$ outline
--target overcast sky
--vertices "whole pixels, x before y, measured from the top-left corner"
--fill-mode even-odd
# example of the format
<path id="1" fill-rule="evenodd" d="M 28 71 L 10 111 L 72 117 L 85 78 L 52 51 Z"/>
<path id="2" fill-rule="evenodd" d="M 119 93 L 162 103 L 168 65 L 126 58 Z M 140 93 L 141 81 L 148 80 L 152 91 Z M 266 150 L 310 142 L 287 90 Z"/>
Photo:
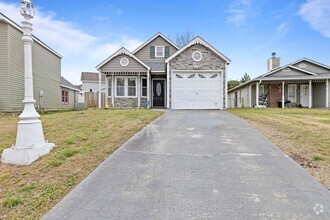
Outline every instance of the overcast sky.
<path id="1" fill-rule="evenodd" d="M 62 55 L 62 75 L 74 84 L 80 84 L 80 75 L 82 71 L 96 71 L 95 67 L 119 48 L 124 46 L 131 51 L 158 32 L 162 32 L 166 36 L 173 38 L 176 34 L 188 31 L 200 36 L 232 60 L 229 70 L 229 79 L 239 79 L 246 72 L 253 78 L 266 72 L 266 61 L 274 51 L 281 59 L 281 64 L 284 65 L 301 58 L 306 57 L 330 66 L 330 0 L 187 0 L 99 0 L 95 1 L 77 0 L 56 1 L 46 0 L 32 0 L 37 9 L 36 15 L 33 20 L 34 26 L 33 34 Z M 0 11 L 20 25 L 22 18 L 19 13 L 19 0 L 0 0 Z"/>

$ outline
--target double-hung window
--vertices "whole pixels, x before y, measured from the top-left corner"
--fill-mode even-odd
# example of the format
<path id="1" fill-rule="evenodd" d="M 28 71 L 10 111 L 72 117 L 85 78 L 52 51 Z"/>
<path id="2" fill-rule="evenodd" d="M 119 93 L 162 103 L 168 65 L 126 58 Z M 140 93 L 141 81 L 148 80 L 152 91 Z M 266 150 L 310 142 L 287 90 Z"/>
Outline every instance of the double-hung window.
<path id="1" fill-rule="evenodd" d="M 143 97 L 147 97 L 147 78 L 143 77 L 141 79 L 141 96 Z"/>
<path id="2" fill-rule="evenodd" d="M 68 104 L 69 102 L 69 93 L 67 89 L 62 89 L 62 97 L 61 98 L 62 104 Z"/>
<path id="3" fill-rule="evenodd" d="M 296 102 L 296 100 L 297 86 L 295 85 L 288 85 L 288 100 L 290 100 L 292 102 Z"/>
<path id="4" fill-rule="evenodd" d="M 136 78 L 127 78 L 128 89 L 128 93 L 127 96 L 134 96 L 132 97 L 136 96 Z"/>
<path id="5" fill-rule="evenodd" d="M 165 47 L 163 46 L 155 46 L 155 57 L 164 57 L 165 55 Z"/>
<path id="6" fill-rule="evenodd" d="M 136 77 L 116 77 L 116 96 L 119 97 L 136 97 L 137 79 Z"/>

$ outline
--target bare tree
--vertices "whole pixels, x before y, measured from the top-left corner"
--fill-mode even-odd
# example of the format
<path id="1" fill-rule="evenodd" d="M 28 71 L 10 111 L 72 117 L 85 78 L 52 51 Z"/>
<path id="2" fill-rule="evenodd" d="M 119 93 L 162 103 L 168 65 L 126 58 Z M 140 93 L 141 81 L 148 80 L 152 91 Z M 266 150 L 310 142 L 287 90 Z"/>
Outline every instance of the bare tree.
<path id="1" fill-rule="evenodd" d="M 179 48 L 182 48 L 183 47 L 192 40 L 195 36 L 192 32 L 188 31 L 184 32 L 180 34 L 177 34 L 175 38 L 175 42 Z"/>

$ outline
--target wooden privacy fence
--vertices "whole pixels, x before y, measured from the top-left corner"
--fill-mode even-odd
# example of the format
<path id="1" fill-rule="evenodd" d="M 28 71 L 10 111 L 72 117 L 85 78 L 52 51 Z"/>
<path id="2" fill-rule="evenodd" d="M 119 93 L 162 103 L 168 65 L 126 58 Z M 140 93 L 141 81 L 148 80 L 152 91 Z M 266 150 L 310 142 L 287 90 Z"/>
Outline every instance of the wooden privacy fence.
<path id="1" fill-rule="evenodd" d="M 98 106 L 98 96 L 99 96 L 98 92 L 85 92 L 84 95 L 84 105 L 85 109 L 92 108 L 97 108 Z M 101 107 L 103 108 L 105 107 L 106 99 L 106 95 L 105 93 L 101 93 Z"/>

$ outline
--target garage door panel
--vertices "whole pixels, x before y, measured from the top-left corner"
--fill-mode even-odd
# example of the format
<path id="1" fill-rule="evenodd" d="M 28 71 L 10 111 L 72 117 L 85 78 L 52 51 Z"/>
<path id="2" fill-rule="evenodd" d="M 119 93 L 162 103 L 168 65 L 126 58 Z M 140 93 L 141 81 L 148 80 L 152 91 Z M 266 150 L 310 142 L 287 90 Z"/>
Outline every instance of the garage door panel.
<path id="1" fill-rule="evenodd" d="M 222 87 L 220 78 L 218 73 L 203 73 L 199 75 L 198 73 L 179 73 L 180 79 L 174 73 L 173 82 L 173 92 L 173 108 L 176 109 L 221 109 L 222 107 L 221 98 L 222 100 Z"/>

